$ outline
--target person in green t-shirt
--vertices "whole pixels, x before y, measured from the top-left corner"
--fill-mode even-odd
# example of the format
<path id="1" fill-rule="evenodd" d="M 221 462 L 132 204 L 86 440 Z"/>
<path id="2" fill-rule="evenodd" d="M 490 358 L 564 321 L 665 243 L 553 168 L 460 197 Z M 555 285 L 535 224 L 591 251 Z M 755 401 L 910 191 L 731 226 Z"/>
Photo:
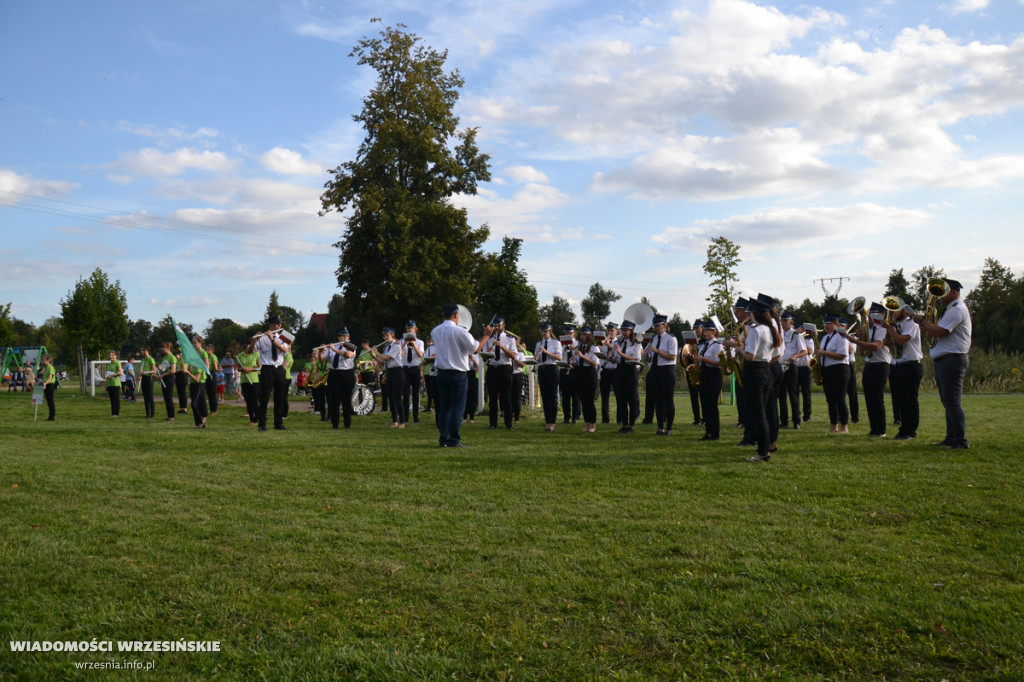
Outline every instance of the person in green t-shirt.
<path id="1" fill-rule="evenodd" d="M 205 385 L 209 412 L 211 416 L 217 415 L 218 407 L 216 373 L 221 370 L 218 357 L 214 352 L 214 348 L 213 344 L 207 344 L 205 348 L 208 368 Z"/>
<path id="2" fill-rule="evenodd" d="M 208 414 L 206 402 L 205 382 L 208 372 L 208 357 L 202 345 L 202 338 L 198 335 L 193 337 L 193 346 L 202 360 L 202 365 L 187 364 L 186 371 L 190 381 L 190 395 L 195 426 L 198 429 L 205 428 Z"/>
<path id="3" fill-rule="evenodd" d="M 41 359 L 42 366 L 41 369 L 45 400 L 48 406 L 49 414 L 47 421 L 55 421 L 55 392 L 58 386 L 56 377 L 56 373 L 50 354 L 44 354 Z"/>
<path id="4" fill-rule="evenodd" d="M 155 407 L 153 381 L 157 374 L 155 359 L 151 356 L 149 346 L 143 346 L 141 350 L 142 359 L 140 363 L 140 385 L 144 400 L 144 404 L 146 413 L 146 418 L 151 418 L 155 417 Z"/>
<path id="5" fill-rule="evenodd" d="M 243 351 L 236 354 L 236 366 L 239 372 L 242 395 L 246 405 L 246 410 L 252 427 L 258 425 L 258 392 L 259 371 L 258 364 L 258 354 L 253 349 L 251 342 Z"/>
<path id="6" fill-rule="evenodd" d="M 110 362 L 106 365 L 105 374 L 107 392 L 110 400 L 112 417 L 119 417 L 121 389 L 121 379 L 124 375 L 123 367 L 117 358 L 117 352 L 113 350 L 109 350 L 109 357 Z"/>
<path id="7" fill-rule="evenodd" d="M 291 370 L 294 360 L 293 356 L 290 350 L 284 356 L 283 366 L 285 373 L 286 386 L 285 391 L 286 398 L 290 394 L 291 382 L 292 384 Z M 287 419 L 289 415 L 289 405 L 290 401 L 286 399 L 284 405 L 283 418 Z"/>
<path id="8" fill-rule="evenodd" d="M 161 380 L 161 389 L 166 412 L 167 416 L 166 421 L 175 421 L 175 415 L 174 392 L 177 366 L 177 360 L 173 352 L 173 346 L 169 341 L 162 344 L 163 357 L 158 368 L 158 375 Z"/>

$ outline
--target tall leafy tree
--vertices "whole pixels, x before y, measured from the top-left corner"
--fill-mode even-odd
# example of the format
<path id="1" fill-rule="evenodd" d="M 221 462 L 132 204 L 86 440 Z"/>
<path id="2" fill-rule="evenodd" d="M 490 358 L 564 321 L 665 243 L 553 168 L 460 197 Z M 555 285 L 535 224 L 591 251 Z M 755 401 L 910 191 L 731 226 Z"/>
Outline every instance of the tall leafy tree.
<path id="1" fill-rule="evenodd" d="M 474 307 L 482 322 L 488 322 L 494 314 L 499 314 L 507 318 L 507 328 L 521 334 L 528 340 L 539 339 L 538 324 L 538 305 L 536 289 L 529 284 L 526 273 L 519 268 L 519 260 L 523 239 L 504 237 L 500 254 L 488 254 L 480 268 L 476 289 L 476 303 Z"/>
<path id="2" fill-rule="evenodd" d="M 82 383 L 81 390 L 85 390 L 85 373 L 83 369 L 86 358 L 97 358 L 104 350 L 119 349 L 128 335 L 128 321 L 126 315 L 126 296 L 118 281 L 111 283 L 106 273 L 97 267 L 88 279 L 79 279 L 74 289 L 61 301 L 62 319 L 67 345 L 77 348 L 79 369 Z"/>
<path id="3" fill-rule="evenodd" d="M 553 325 L 556 336 L 560 334 L 563 325 L 567 323 L 576 324 L 578 320 L 567 299 L 555 295 L 551 303 L 541 306 L 538 311 L 539 320 L 548 322 Z"/>
<path id="4" fill-rule="evenodd" d="M 986 258 L 978 285 L 963 298 L 972 315 L 974 336 L 978 343 L 992 350 L 1010 345 L 1010 339 L 1006 338 L 1002 325 L 998 323 L 1001 317 L 999 313 L 1007 307 L 1015 282 L 1013 272 L 994 258 Z"/>
<path id="5" fill-rule="evenodd" d="M 912 303 L 913 299 L 909 289 L 910 284 L 904 275 L 903 268 L 894 269 L 890 272 L 887 284 L 883 296 L 897 296 L 908 303 Z"/>
<path id="6" fill-rule="evenodd" d="M 10 302 L 5 305 L 0 305 L 0 346 L 9 346 L 14 345 L 15 331 L 13 320 L 11 313 L 11 308 L 12 304 Z"/>
<path id="7" fill-rule="evenodd" d="M 708 315 L 717 314 L 720 319 L 728 319 L 729 310 L 735 298 L 737 278 L 736 268 L 741 261 L 739 257 L 740 247 L 724 236 L 719 236 L 711 241 L 707 249 L 707 259 L 703 267 L 703 272 L 710 277 L 710 291 L 706 299 L 708 303 Z"/>
<path id="8" fill-rule="evenodd" d="M 587 296 L 581 302 L 581 308 L 583 323 L 595 329 L 603 327 L 605 318 L 610 314 L 611 304 L 620 300 L 622 296 L 609 289 L 605 289 L 600 283 L 596 282 L 590 286 Z"/>
<path id="9" fill-rule="evenodd" d="M 323 213 L 348 210 L 345 232 L 335 245 L 341 250 L 337 276 L 347 312 L 374 327 L 384 323 L 397 324 L 411 316 L 420 319 L 436 319 L 440 305 L 447 301 L 472 304 L 473 278 L 482 260 L 481 246 L 489 234 L 486 226 L 474 229 L 468 224 L 466 211 L 451 204 L 454 194 L 476 195 L 478 182 L 490 181 L 488 157 L 477 149 L 475 129 L 458 130 L 459 119 L 453 113 L 464 80 L 457 71 L 445 71 L 446 54 L 421 44 L 419 37 L 398 27 L 382 29 L 378 37 L 360 40 L 349 55 L 376 72 L 377 80 L 354 119 L 366 132 L 355 159 L 333 168 L 321 199 Z"/>
<path id="10" fill-rule="evenodd" d="M 936 278 L 940 278 L 945 276 L 944 270 L 933 265 L 928 265 L 920 268 L 912 274 L 912 283 L 910 291 L 914 301 L 906 301 L 923 312 L 929 298 L 927 286 L 930 279 Z"/>

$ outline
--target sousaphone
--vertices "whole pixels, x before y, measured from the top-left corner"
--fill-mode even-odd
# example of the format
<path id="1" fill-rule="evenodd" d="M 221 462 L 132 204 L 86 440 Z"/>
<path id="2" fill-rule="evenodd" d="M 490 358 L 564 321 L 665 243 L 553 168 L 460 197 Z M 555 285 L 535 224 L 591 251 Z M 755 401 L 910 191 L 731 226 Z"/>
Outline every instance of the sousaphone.
<path id="1" fill-rule="evenodd" d="M 652 325 L 655 312 L 651 306 L 641 302 L 630 305 L 624 312 L 624 319 L 635 323 L 635 334 L 641 334 L 647 331 Z"/>

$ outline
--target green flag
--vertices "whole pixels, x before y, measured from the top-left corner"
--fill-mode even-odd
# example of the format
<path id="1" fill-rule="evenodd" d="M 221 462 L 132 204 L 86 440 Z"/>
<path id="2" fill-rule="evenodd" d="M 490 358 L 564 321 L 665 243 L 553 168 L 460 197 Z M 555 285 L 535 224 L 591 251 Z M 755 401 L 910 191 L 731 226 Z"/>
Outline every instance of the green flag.
<path id="1" fill-rule="evenodd" d="M 207 371 L 205 363 L 200 355 L 186 335 L 172 318 L 171 319 L 173 328 L 175 333 L 176 339 L 181 351 L 183 361 L 190 365 L 203 368 L 204 372 Z"/>

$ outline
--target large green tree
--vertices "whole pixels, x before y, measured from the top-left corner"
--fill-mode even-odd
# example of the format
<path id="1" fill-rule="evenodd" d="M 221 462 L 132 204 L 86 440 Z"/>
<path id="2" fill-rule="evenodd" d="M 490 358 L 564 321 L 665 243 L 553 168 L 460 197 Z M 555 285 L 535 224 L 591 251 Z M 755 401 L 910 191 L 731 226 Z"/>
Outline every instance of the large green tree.
<path id="1" fill-rule="evenodd" d="M 907 303 L 913 303 L 913 298 L 910 292 L 910 284 L 904 275 L 903 268 L 891 270 L 883 296 L 896 296 L 901 298 Z"/>
<path id="2" fill-rule="evenodd" d="M 708 303 L 708 315 L 717 314 L 720 320 L 729 320 L 729 312 L 735 298 L 737 278 L 736 268 L 741 261 L 739 257 L 740 247 L 722 235 L 711 241 L 707 248 L 706 261 L 703 267 L 703 272 L 710 277 L 710 288 L 709 295 L 705 299 Z"/>
<path id="3" fill-rule="evenodd" d="M 598 281 L 590 286 L 587 296 L 581 302 L 581 311 L 584 324 L 594 329 L 603 328 L 605 318 L 609 316 L 612 303 L 621 300 L 622 296 L 612 290 L 604 288 Z"/>
<path id="4" fill-rule="evenodd" d="M 480 268 L 476 288 L 474 312 L 482 323 L 487 323 L 495 314 L 506 317 L 508 329 L 520 334 L 526 339 L 535 341 L 539 338 L 538 325 L 538 305 L 536 289 L 529 284 L 527 274 L 519 268 L 519 259 L 523 240 L 505 236 L 500 254 L 488 254 Z"/>
<path id="5" fill-rule="evenodd" d="M 85 374 L 83 370 L 85 358 L 98 358 L 102 352 L 111 349 L 119 350 L 128 335 L 128 321 L 126 315 L 126 296 L 118 281 L 111 283 L 106 273 L 97 267 L 88 279 L 79 279 L 74 289 L 61 301 L 62 319 L 65 336 L 65 346 L 77 348 L 80 373 L 82 383 L 81 390 L 85 390 Z"/>
<path id="6" fill-rule="evenodd" d="M 1001 324 L 1000 312 L 1006 309 L 1014 287 L 1015 280 L 1012 271 L 997 260 L 986 257 L 978 285 L 965 296 L 964 300 L 971 312 L 972 317 L 974 338 L 978 344 L 991 350 L 1009 347 L 1012 343 L 1005 333 L 1005 325 Z"/>
<path id="7" fill-rule="evenodd" d="M 538 314 L 539 320 L 548 322 L 552 324 L 554 328 L 553 330 L 556 337 L 560 335 L 564 324 L 576 324 L 577 321 L 576 316 L 567 299 L 555 295 L 551 303 L 541 306 L 538 310 Z"/>
<path id="8" fill-rule="evenodd" d="M 458 130 L 459 119 L 453 113 L 464 80 L 457 71 L 445 71 L 446 54 L 421 44 L 419 37 L 398 27 L 382 29 L 378 37 L 361 39 L 350 55 L 376 72 L 376 84 L 364 99 L 362 110 L 353 117 L 366 133 L 355 158 L 334 168 L 321 199 L 323 213 L 348 211 L 345 231 L 336 245 L 341 251 L 337 276 L 347 312 L 375 327 L 384 322 L 395 326 L 410 318 L 435 320 L 444 301 L 472 304 L 473 280 L 483 257 L 480 249 L 489 232 L 486 226 L 474 229 L 468 223 L 466 211 L 453 205 L 452 196 L 477 194 L 477 183 L 490 180 L 488 157 L 477 149 L 475 129 Z"/>

